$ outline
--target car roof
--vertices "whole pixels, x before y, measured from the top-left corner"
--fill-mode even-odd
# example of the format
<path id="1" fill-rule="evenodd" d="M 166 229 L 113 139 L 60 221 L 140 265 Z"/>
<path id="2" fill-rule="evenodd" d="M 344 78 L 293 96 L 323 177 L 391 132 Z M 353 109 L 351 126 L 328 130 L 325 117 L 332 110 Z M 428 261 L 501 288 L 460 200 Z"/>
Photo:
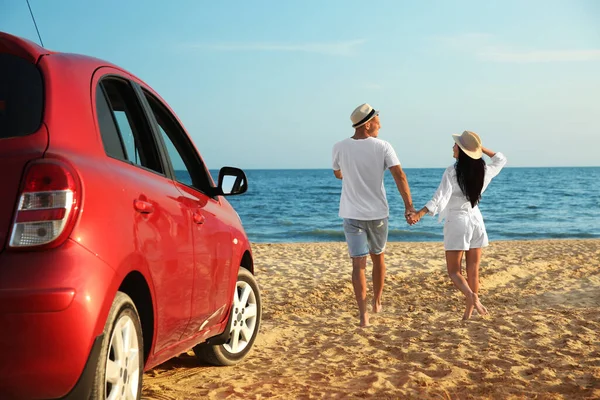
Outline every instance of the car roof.
<path id="1" fill-rule="evenodd" d="M 49 50 L 27 39 L 9 34 L 5 32 L 0 31 L 0 52 L 5 52 L 10 53 L 25 59 L 32 63 L 36 64 L 42 56 L 53 56 L 62 60 L 57 64 L 62 66 L 64 62 L 71 64 L 75 63 L 83 70 L 93 71 L 100 67 L 111 67 L 125 72 L 147 86 L 147 84 L 130 72 L 114 64 L 98 58 L 79 54 L 59 52 Z"/>

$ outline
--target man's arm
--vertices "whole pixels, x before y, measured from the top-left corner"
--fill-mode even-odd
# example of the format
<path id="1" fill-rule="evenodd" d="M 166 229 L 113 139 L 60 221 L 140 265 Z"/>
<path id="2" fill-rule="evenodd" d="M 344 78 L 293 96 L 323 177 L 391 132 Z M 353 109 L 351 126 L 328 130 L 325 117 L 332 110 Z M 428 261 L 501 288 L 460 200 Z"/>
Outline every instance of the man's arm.
<path id="1" fill-rule="evenodd" d="M 342 179 L 343 179 L 342 175 L 342 171 L 340 170 L 335 170 L 333 171 L 336 178 L 341 180 Z"/>
<path id="2" fill-rule="evenodd" d="M 413 205 L 409 185 L 406 176 L 400 165 L 396 165 L 389 168 L 390 171 L 395 181 L 396 185 L 403 200 L 405 205 L 405 216 L 410 213 L 416 212 Z"/>

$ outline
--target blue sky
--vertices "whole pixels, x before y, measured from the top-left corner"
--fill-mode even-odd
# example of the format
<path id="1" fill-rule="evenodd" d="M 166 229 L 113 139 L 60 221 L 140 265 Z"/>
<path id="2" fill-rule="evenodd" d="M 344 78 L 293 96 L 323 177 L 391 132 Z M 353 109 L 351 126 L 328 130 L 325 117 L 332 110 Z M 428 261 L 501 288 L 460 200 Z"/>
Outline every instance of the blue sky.
<path id="1" fill-rule="evenodd" d="M 329 168 L 333 143 L 353 134 L 349 117 L 354 107 L 366 101 L 381 111 L 381 138 L 393 144 L 404 167 L 444 167 L 452 163 L 452 134 L 468 129 L 479 133 L 485 145 L 508 156 L 510 166 L 600 166 L 600 1 L 383 1 L 373 2 L 342 0 L 266 1 L 127 1 L 29 0 L 45 46 L 52 50 L 85 54 L 108 60 L 134 73 L 160 93 L 176 111 L 210 168 L 232 165 L 247 168 Z M 0 30 L 38 41 L 25 0 L 1 0 Z"/>

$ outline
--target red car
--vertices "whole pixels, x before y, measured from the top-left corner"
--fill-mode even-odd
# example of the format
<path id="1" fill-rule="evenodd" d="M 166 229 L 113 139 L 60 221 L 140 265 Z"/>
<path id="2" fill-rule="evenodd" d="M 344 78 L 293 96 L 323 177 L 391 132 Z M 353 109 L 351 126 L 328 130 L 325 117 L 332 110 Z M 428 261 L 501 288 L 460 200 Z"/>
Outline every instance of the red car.
<path id="1" fill-rule="evenodd" d="M 257 337 L 261 318 L 261 296 L 255 280 L 251 246 L 237 214 L 224 196 L 245 193 L 248 183 L 242 169 L 222 167 L 216 185 L 181 122 L 160 96 L 142 81 L 121 68 L 95 58 L 49 51 L 27 40 L 0 32 L 0 259 L 0 398 L 140 399 L 143 372 L 192 348 L 200 360 L 217 365 L 231 365 L 245 358 Z"/>

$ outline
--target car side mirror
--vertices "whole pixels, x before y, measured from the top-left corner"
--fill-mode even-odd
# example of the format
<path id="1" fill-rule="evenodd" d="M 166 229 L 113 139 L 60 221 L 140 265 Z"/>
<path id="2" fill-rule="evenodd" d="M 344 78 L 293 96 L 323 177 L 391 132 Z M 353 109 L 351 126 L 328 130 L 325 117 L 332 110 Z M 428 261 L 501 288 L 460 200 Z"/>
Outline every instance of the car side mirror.
<path id="1" fill-rule="evenodd" d="M 219 170 L 218 184 L 216 189 L 218 195 L 226 196 L 242 194 L 246 192 L 248 187 L 247 178 L 243 170 L 233 167 L 224 167 Z"/>

